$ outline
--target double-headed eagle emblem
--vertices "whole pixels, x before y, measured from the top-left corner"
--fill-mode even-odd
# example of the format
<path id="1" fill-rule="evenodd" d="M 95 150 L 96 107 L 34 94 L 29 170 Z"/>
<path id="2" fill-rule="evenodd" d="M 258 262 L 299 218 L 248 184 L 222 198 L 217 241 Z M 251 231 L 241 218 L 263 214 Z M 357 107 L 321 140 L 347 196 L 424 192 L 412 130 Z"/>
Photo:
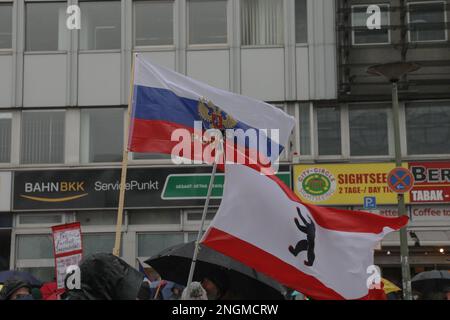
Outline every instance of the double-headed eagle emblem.
<path id="1" fill-rule="evenodd" d="M 226 129 L 231 129 L 235 128 L 238 123 L 233 117 L 222 110 L 218 107 L 214 105 L 212 101 L 208 101 L 204 98 L 200 98 L 198 105 L 198 112 L 203 121 L 204 129 L 217 129 L 222 131 Z"/>

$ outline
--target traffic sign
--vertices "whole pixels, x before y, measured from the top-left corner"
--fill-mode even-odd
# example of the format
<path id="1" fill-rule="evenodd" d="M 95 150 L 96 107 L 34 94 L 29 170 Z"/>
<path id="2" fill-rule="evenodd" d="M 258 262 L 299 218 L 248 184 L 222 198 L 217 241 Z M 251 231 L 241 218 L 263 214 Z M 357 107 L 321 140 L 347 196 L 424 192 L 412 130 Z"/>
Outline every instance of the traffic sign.
<path id="1" fill-rule="evenodd" d="M 364 204 L 363 208 L 366 209 L 376 209 L 376 197 L 372 196 L 368 196 L 364 197 Z"/>
<path id="2" fill-rule="evenodd" d="M 397 167 L 389 172 L 387 179 L 388 186 L 393 192 L 398 193 L 404 193 L 409 192 L 412 188 L 414 184 L 414 178 L 409 170 L 405 168 L 401 167 Z"/>

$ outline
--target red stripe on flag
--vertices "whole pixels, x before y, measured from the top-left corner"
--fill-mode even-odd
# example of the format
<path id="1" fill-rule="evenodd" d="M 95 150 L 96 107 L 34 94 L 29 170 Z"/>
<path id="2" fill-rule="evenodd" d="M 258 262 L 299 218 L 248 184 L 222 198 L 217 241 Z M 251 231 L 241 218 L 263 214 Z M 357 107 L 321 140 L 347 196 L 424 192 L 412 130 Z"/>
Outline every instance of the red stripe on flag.
<path id="1" fill-rule="evenodd" d="M 326 286 L 316 278 L 303 272 L 291 265 L 261 249 L 247 242 L 218 229 L 211 227 L 206 233 L 202 244 L 225 255 L 237 260 L 250 267 L 272 278 L 290 288 L 298 291 L 313 299 L 322 300 L 345 300 L 345 298 L 332 289 Z M 380 294 L 380 290 L 373 289 L 368 291 L 368 294 L 356 300 L 375 300 L 386 299 Z"/>
<path id="2" fill-rule="evenodd" d="M 303 203 L 293 190 L 292 190 L 275 175 L 268 175 L 266 176 L 278 184 L 290 200 L 302 204 L 307 207 L 317 223 L 324 228 L 337 231 L 348 232 L 371 233 L 378 234 L 382 232 L 384 227 L 388 227 L 394 230 L 398 230 L 407 224 L 410 219 L 406 216 L 391 218 L 367 212 L 346 210 L 333 208 L 324 207 Z M 265 172 L 256 166 L 251 166 L 255 170 Z"/>
<path id="3" fill-rule="evenodd" d="M 300 271 L 293 266 L 247 242 L 233 236 L 216 228 L 210 228 L 206 234 L 205 239 L 202 243 L 207 246 L 223 254 L 233 258 L 261 272 L 274 279 L 315 299 L 331 299 L 340 300 L 345 299 L 333 290 L 327 287 L 315 278 Z"/>
<path id="4" fill-rule="evenodd" d="M 174 130 L 180 129 L 187 130 L 190 134 L 194 134 L 194 128 L 182 125 L 172 122 L 157 120 L 145 120 L 135 118 L 132 122 L 132 129 L 130 137 L 129 151 L 145 153 L 146 152 L 172 154 L 174 147 L 180 143 L 180 141 L 172 141 L 171 137 Z M 270 161 L 262 154 L 257 152 L 257 150 L 250 151 L 250 149 L 236 144 L 226 143 L 225 149 L 228 161 L 234 162 L 238 161 L 242 161 L 244 165 L 254 165 L 257 167 L 265 168 L 270 167 Z M 204 148 L 201 144 L 201 141 L 195 141 L 199 145 L 194 149 L 194 142 L 191 140 L 191 154 L 184 157 L 212 164 L 215 158 L 206 152 L 206 159 L 203 153 Z M 219 170 L 223 171 L 223 162 L 218 166 Z M 203 132 L 195 133 L 200 136 Z M 176 156 L 183 156 L 181 153 Z"/>

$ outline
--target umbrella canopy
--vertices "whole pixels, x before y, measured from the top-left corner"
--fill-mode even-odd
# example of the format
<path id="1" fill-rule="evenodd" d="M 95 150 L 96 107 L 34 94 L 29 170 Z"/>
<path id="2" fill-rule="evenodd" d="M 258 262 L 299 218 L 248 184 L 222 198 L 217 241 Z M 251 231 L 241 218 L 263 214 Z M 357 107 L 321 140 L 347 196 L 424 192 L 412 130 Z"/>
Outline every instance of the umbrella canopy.
<path id="1" fill-rule="evenodd" d="M 11 270 L 7 270 L 9 271 L 4 271 L 0 272 L 0 283 L 3 283 L 2 284 L 6 282 L 6 280 L 13 278 L 20 279 L 27 282 L 33 287 L 40 287 L 43 283 L 37 279 L 32 275 L 26 272 Z"/>
<path id="2" fill-rule="evenodd" d="M 214 250 L 204 246 L 200 246 L 200 248 L 193 280 L 200 281 L 205 277 L 210 277 L 211 274 L 222 274 L 226 275 L 229 294 L 234 297 L 241 299 L 284 299 L 286 291 L 285 287 L 273 280 L 251 268 Z M 194 250 L 194 241 L 189 243 L 177 245 L 164 250 L 144 262 L 153 267 L 163 278 L 181 284 L 186 285 Z"/>
<path id="3" fill-rule="evenodd" d="M 412 288 L 420 292 L 436 292 L 443 291 L 446 287 L 450 286 L 450 271 L 444 270 L 433 270 L 431 271 L 421 272 L 412 278 Z"/>

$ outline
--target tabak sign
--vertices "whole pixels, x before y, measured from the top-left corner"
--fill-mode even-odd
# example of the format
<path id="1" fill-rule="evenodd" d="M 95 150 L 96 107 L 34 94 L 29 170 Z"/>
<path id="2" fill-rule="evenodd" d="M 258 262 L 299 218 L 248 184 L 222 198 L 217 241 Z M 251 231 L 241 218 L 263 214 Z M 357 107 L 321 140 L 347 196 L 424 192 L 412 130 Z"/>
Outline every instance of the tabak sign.
<path id="1" fill-rule="evenodd" d="M 443 203 L 450 202 L 450 162 L 409 162 L 408 164 L 415 181 L 413 189 L 410 192 L 410 203 Z"/>

